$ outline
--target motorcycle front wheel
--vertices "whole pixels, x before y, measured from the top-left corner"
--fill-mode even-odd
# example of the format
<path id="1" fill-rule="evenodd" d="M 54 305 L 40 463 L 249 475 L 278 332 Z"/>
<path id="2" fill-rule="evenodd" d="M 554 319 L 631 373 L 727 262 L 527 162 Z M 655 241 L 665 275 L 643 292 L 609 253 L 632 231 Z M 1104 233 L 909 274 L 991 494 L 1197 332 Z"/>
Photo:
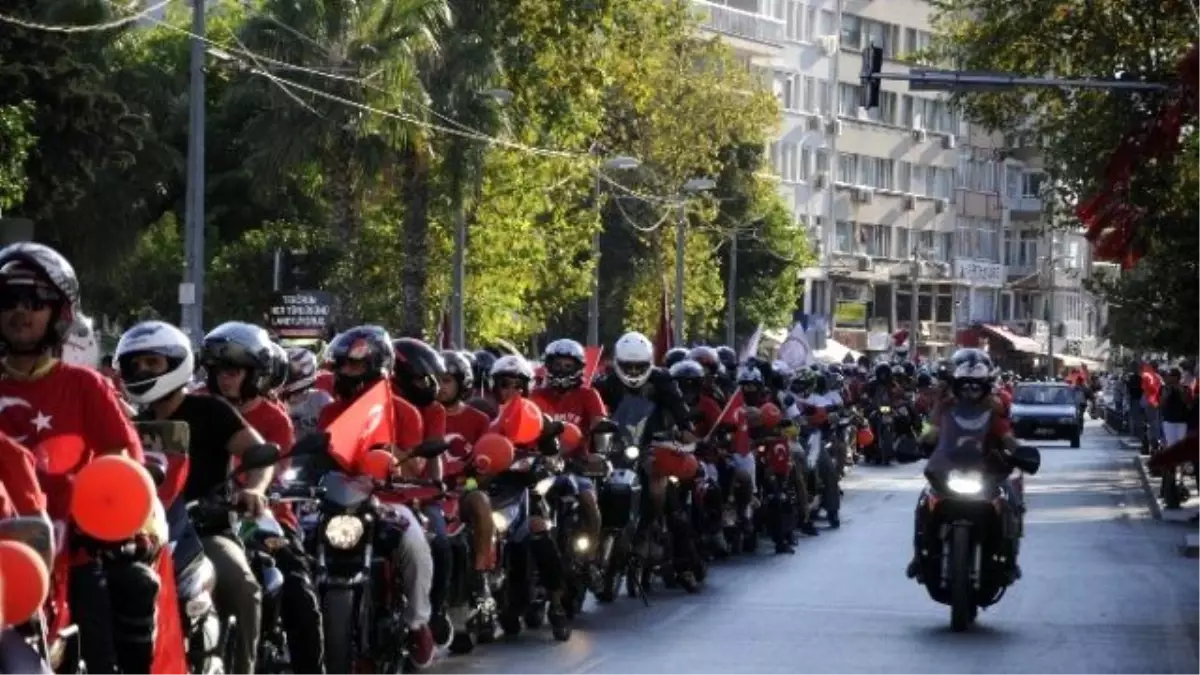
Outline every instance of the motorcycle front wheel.
<path id="1" fill-rule="evenodd" d="M 974 619 L 976 608 L 971 580 L 973 551 L 970 527 L 963 525 L 956 525 L 953 532 L 951 547 L 951 629 L 957 632 L 965 631 Z"/>
<path id="2" fill-rule="evenodd" d="M 354 662 L 354 631 L 357 624 L 355 604 L 355 590 L 351 588 L 333 588 L 325 591 L 322 596 L 322 604 L 325 644 L 325 661 L 328 673 L 352 673 Z"/>

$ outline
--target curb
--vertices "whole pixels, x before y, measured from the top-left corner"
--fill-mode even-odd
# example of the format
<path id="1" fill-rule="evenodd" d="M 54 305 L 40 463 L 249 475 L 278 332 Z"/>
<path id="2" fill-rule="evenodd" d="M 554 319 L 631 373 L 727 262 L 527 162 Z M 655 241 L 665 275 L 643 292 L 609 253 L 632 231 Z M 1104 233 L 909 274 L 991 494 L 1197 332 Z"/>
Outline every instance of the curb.
<path id="1" fill-rule="evenodd" d="M 1137 472 L 1147 500 L 1149 504 L 1149 509 L 1154 519 L 1159 520 L 1163 519 L 1162 507 L 1160 503 L 1145 464 L 1140 455 L 1131 459 Z"/>
<path id="2" fill-rule="evenodd" d="M 1184 543 L 1181 547 L 1181 552 L 1185 557 L 1194 558 L 1200 558 L 1200 534 L 1194 533 L 1186 534 Z"/>

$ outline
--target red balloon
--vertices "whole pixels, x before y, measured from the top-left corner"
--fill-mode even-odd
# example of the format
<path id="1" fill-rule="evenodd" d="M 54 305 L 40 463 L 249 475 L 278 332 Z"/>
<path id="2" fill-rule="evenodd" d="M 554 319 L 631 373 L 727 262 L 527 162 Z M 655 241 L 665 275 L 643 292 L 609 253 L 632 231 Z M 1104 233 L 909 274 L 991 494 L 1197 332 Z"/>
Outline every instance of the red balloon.
<path id="1" fill-rule="evenodd" d="M 82 437 L 76 434 L 59 435 L 44 439 L 37 445 L 35 450 L 47 473 L 53 475 L 63 475 L 68 474 L 76 470 L 84 460 L 86 453 L 85 444 Z"/>
<path id="2" fill-rule="evenodd" d="M 762 425 L 767 429 L 772 429 L 779 425 L 783 418 L 783 416 L 779 408 L 773 403 L 768 402 L 760 407 L 760 417 Z"/>
<path id="3" fill-rule="evenodd" d="M 516 445 L 526 445 L 532 443 L 538 439 L 542 432 L 543 421 L 541 412 L 537 405 L 528 399 L 522 397 L 513 400 L 504 406 L 500 414 L 498 428 L 506 436 Z"/>
<path id="4" fill-rule="evenodd" d="M 480 437 L 473 446 L 473 453 L 472 462 L 477 472 L 486 475 L 492 475 L 505 471 L 514 461 L 515 449 L 513 443 L 506 437 L 497 433 L 487 433 Z"/>
<path id="5" fill-rule="evenodd" d="M 568 452 L 572 451 L 582 446 L 583 434 L 577 425 L 568 421 L 564 425 L 564 430 L 560 437 L 560 442 L 562 450 Z"/>
<path id="6" fill-rule="evenodd" d="M 4 582 L 0 597 L 4 625 L 16 625 L 24 623 L 34 616 L 44 604 L 49 590 L 49 574 L 42 557 L 29 546 L 19 541 L 0 541 L 0 577 Z"/>
<path id="7" fill-rule="evenodd" d="M 77 474 L 71 500 L 71 513 L 77 525 L 87 534 L 103 541 L 121 541 L 134 535 L 146 525 L 152 514 L 156 491 L 150 475 L 140 464 L 122 455 L 105 455 L 92 460 Z"/>
<path id="8" fill-rule="evenodd" d="M 360 460 L 360 469 L 363 474 L 370 476 L 377 480 L 386 480 L 391 474 L 396 465 L 395 457 L 387 450 L 377 448 L 369 451 L 362 456 Z"/>

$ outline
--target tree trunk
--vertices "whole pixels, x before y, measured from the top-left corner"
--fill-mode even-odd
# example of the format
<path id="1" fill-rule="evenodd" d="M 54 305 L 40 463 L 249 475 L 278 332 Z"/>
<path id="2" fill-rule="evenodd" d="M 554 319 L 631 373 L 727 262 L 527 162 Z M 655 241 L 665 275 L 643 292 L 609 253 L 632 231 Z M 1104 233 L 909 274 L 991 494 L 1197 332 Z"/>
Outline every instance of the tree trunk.
<path id="1" fill-rule="evenodd" d="M 330 209 L 330 229 L 334 232 L 338 271 L 333 276 L 330 290 L 337 298 L 336 323 L 350 325 L 362 322 L 359 300 L 362 294 L 360 275 L 356 274 L 357 248 L 351 243 L 361 229 L 361 212 L 358 192 L 355 158 L 350 139 L 345 139 L 334 146 L 330 160 L 331 170 L 326 174 L 323 192 Z"/>
<path id="2" fill-rule="evenodd" d="M 405 206 L 403 234 L 404 254 L 401 263 L 400 281 L 403 310 L 401 317 L 400 333 L 405 336 L 423 338 L 427 313 L 426 298 L 429 253 L 428 230 L 428 211 L 430 192 L 430 169 L 428 156 L 420 144 L 406 149 L 403 153 L 403 184 L 402 195 Z"/>

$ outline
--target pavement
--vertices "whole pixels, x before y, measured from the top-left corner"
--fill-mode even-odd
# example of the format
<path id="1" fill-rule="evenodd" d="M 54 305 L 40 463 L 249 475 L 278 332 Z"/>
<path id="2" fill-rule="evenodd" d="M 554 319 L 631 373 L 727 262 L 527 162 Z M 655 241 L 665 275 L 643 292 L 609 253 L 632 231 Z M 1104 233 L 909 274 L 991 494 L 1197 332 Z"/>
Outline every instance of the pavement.
<path id="1" fill-rule="evenodd" d="M 803 540 L 795 555 L 776 556 L 768 552 L 715 565 L 703 590 L 694 596 L 660 589 L 651 595 L 651 607 L 623 598 L 608 607 L 587 606 L 569 643 L 555 643 L 545 628 L 479 648 L 467 657 L 448 657 L 433 668 L 436 673 L 803 673 L 881 672 L 892 673 L 1196 673 L 1200 608 L 1197 563 L 1178 554 L 1179 529 L 1152 518 L 1137 472 L 1119 441 L 1090 420 L 1080 450 L 1059 443 L 1042 446 L 1042 471 L 1025 479 L 1029 510 L 1021 557 L 1024 577 L 965 634 L 949 631 L 949 609 L 930 600 L 922 587 L 904 577 L 903 569 L 911 553 L 912 508 L 923 482 L 920 464 L 885 468 L 859 466 L 847 481 L 841 529 Z"/>

